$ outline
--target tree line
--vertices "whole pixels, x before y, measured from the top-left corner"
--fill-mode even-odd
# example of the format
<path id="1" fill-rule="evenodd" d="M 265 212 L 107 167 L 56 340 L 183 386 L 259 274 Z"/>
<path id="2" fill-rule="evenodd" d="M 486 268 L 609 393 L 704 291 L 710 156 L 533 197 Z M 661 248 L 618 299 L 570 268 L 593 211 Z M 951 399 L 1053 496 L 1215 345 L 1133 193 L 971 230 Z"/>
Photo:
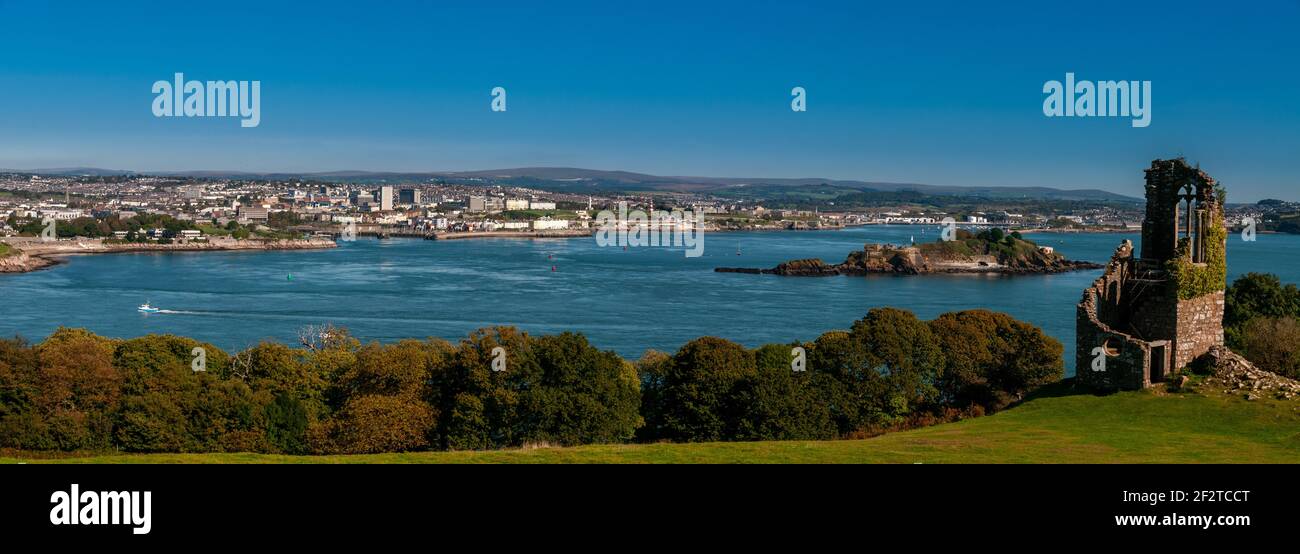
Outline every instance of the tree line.
<path id="1" fill-rule="evenodd" d="M 303 331 L 299 346 L 267 341 L 233 354 L 189 338 L 159 334 L 124 340 L 101 337 L 82 329 L 61 328 L 37 345 L 19 338 L 0 340 L 0 447 L 30 450 L 161 452 L 246 452 L 319 454 L 507 448 L 531 444 L 568 445 L 623 442 L 824 439 L 859 436 L 1001 410 L 1035 387 L 1062 379 L 1062 345 L 1035 326 L 986 310 L 956 311 L 925 322 L 904 309 L 872 309 L 848 330 L 829 331 L 810 343 L 768 344 L 754 349 L 716 337 L 698 337 L 671 354 L 651 350 L 634 362 L 595 347 L 580 333 L 532 336 L 511 327 L 482 328 L 455 344 L 439 339 L 363 344 L 344 329 L 325 326 Z"/>

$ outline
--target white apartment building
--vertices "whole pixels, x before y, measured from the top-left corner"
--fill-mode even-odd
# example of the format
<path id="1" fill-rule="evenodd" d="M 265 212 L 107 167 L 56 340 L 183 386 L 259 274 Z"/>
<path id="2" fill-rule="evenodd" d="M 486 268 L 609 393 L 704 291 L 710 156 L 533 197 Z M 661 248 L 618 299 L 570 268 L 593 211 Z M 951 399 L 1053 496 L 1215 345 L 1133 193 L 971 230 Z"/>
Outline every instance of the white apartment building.
<path id="1" fill-rule="evenodd" d="M 542 218 L 532 222 L 534 230 L 544 230 L 569 229 L 569 221 L 570 220 Z"/>

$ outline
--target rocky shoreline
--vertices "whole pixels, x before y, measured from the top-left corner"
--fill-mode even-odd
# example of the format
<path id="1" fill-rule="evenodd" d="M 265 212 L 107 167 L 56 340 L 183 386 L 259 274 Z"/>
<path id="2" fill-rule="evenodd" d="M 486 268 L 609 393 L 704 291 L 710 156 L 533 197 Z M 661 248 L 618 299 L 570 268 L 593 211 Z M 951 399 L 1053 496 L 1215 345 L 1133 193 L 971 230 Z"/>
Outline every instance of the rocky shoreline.
<path id="1" fill-rule="evenodd" d="M 338 246 L 332 239 L 322 238 L 275 240 L 269 239 L 236 239 L 224 237 L 214 237 L 203 242 L 191 241 L 168 244 L 146 243 L 124 243 L 106 242 L 102 239 L 80 239 L 43 242 L 36 240 L 11 240 L 6 243 L 18 251 L 0 259 L 0 273 L 21 273 L 47 268 L 60 263 L 60 257 L 72 255 L 139 252 L 185 252 L 208 251 L 271 250 L 300 250 L 333 248 Z"/>
<path id="2" fill-rule="evenodd" d="M 57 264 L 57 261 L 37 256 L 37 257 L 30 256 L 24 252 L 21 252 L 0 258 L 0 273 L 20 273 L 38 270 Z"/>

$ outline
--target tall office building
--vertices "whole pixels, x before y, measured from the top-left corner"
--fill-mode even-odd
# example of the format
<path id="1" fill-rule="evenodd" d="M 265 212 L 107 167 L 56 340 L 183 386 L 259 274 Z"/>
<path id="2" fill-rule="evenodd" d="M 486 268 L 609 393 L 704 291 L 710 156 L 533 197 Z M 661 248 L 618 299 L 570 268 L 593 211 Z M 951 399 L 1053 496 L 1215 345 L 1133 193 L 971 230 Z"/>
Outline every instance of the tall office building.
<path id="1" fill-rule="evenodd" d="M 398 191 L 398 202 L 402 204 L 421 204 L 421 191 L 417 189 L 405 188 Z"/>
<path id="2" fill-rule="evenodd" d="M 392 186 L 383 186 L 380 190 L 378 196 L 380 207 L 381 210 L 386 211 L 392 210 L 394 205 L 394 190 Z"/>

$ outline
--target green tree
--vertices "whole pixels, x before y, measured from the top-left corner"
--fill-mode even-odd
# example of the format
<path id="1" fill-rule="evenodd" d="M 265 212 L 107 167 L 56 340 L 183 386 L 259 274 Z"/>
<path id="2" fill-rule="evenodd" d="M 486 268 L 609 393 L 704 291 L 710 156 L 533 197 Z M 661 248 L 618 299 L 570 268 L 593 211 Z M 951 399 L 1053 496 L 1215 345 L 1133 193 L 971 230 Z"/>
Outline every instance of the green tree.
<path id="1" fill-rule="evenodd" d="M 805 367 L 805 371 L 795 372 L 791 365 L 793 345 L 768 344 L 754 351 L 757 372 L 752 401 L 746 412 L 742 438 L 748 440 L 801 440 L 834 438 L 839 433 L 831 417 L 830 404 L 816 385 L 818 373 Z M 807 351 L 813 345 L 800 345 Z"/>
<path id="2" fill-rule="evenodd" d="M 869 311 L 866 317 L 854 323 L 850 332 L 851 338 L 860 344 L 878 360 L 877 371 L 884 377 L 887 391 L 885 413 L 896 418 L 909 414 L 915 409 L 929 407 L 939 401 L 938 381 L 945 362 L 942 350 L 928 325 L 909 311 L 892 308 L 877 308 Z"/>
<path id="3" fill-rule="evenodd" d="M 1238 278 L 1226 289 L 1224 322 L 1226 343 L 1231 349 L 1240 350 L 1245 348 L 1246 338 L 1243 334 L 1246 323 L 1257 317 L 1300 317 L 1300 290 L 1293 284 L 1283 285 L 1275 274 L 1249 273 Z"/>
<path id="4" fill-rule="evenodd" d="M 751 430 L 742 421 L 753 396 L 757 373 L 753 354 L 737 344 L 717 337 L 701 337 L 681 347 L 664 370 L 661 381 L 644 385 L 662 388 L 650 392 L 657 400 L 652 406 L 657 411 L 645 413 L 648 437 L 688 442 L 701 441 L 733 440 Z"/>

